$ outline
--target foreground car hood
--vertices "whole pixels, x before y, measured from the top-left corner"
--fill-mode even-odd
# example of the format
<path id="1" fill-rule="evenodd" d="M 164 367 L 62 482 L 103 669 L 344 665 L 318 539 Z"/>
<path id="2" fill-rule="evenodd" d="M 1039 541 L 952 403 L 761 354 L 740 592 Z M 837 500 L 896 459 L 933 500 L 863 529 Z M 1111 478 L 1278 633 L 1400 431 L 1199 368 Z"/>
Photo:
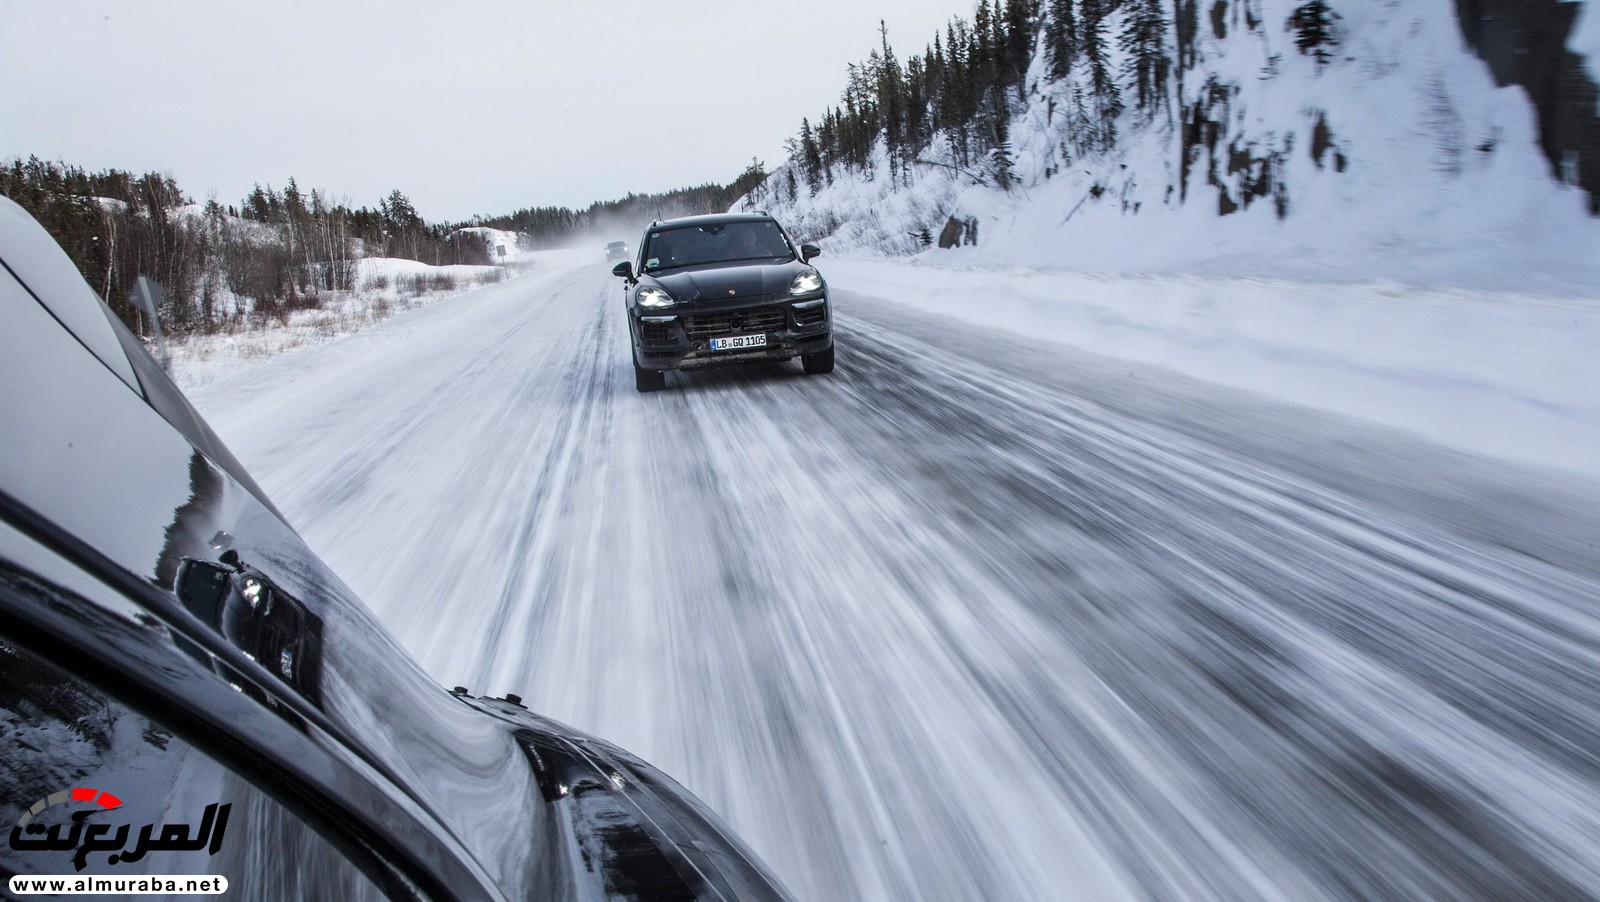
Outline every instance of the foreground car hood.
<path id="1" fill-rule="evenodd" d="M 795 276 L 808 267 L 797 261 L 789 261 L 781 264 L 732 264 L 650 276 L 646 281 L 653 280 L 668 291 L 679 303 L 706 302 L 738 302 L 785 293 Z"/>
<path id="2" fill-rule="evenodd" d="M 637 885 L 659 888 L 656 898 L 783 898 L 775 877 L 697 800 L 653 768 L 612 746 L 522 710 L 513 701 L 485 702 L 444 691 L 294 532 L 134 338 L 116 321 L 44 231 L 9 200 L 0 196 L 0 230 L 33 230 L 28 267 L 12 267 L 14 245 L 0 239 L 0 430 L 0 580 L 34 588 L 0 593 L 0 643 L 21 635 L 88 674 L 108 696 L 141 696 L 227 756 L 266 773 L 305 807 L 350 826 L 344 835 L 379 839 L 372 854 L 412 862 L 406 876 L 430 878 L 460 898 L 626 898 Z M 45 264 L 76 279 L 75 294 L 49 293 Z M 65 314 L 35 299 L 34 292 L 79 305 Z M 20 813 L 10 792 L 0 802 L 6 820 Z M 0 753 L 0 773 L 17 774 L 12 758 Z M 14 692 L 0 707 L 9 718 L 19 703 Z M 81 743 L 85 762 L 107 757 Z"/>
<path id="3" fill-rule="evenodd" d="M 527 811 L 542 824 L 538 831 L 543 840 L 562 851 L 551 858 L 577 865 L 560 879 L 573 881 L 573 898 L 592 898 L 598 889 L 607 899 L 662 898 L 746 900 L 780 900 L 788 897 L 782 886 L 761 861 L 706 805 L 662 772 L 623 749 L 522 708 L 521 703 L 460 693 L 460 700 L 511 725 L 532 772 L 542 805 L 529 801 Z"/>

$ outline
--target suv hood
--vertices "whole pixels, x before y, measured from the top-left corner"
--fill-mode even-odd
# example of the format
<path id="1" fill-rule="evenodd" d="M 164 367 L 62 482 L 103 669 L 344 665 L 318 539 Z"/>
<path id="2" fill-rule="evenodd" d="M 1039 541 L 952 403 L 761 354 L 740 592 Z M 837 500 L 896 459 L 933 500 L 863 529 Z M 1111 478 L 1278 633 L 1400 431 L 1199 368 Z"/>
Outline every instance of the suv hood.
<path id="1" fill-rule="evenodd" d="M 680 303 L 703 301 L 710 303 L 725 302 L 737 303 L 785 293 L 796 275 L 808 268 L 804 263 L 792 260 L 779 264 L 729 264 L 647 276 L 645 281 L 653 281 L 665 289 Z"/>

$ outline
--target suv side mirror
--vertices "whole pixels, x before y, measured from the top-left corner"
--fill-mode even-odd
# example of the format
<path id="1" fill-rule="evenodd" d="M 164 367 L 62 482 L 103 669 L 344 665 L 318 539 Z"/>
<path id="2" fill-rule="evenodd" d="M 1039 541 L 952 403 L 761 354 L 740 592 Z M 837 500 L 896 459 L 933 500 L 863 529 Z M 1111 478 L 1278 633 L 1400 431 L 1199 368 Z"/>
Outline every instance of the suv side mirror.
<path id="1" fill-rule="evenodd" d="M 633 280 L 633 272 L 631 262 L 625 261 L 616 265 L 612 270 L 613 275 L 624 279 Z"/>
<path id="2" fill-rule="evenodd" d="M 805 244 L 801 246 L 801 254 L 804 262 L 808 262 L 813 258 L 821 254 L 821 250 L 818 246 L 811 244 Z"/>

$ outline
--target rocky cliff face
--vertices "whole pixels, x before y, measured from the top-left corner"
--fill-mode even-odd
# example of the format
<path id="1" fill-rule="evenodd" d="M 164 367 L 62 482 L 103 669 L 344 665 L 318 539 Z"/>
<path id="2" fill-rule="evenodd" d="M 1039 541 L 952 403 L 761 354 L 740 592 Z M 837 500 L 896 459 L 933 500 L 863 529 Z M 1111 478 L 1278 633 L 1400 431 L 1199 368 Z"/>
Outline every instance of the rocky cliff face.
<path id="1" fill-rule="evenodd" d="M 1525 88 L 1537 110 L 1540 143 L 1552 166 L 1554 177 L 1582 188 L 1588 193 L 1590 213 L 1600 216 L 1600 117 L 1597 113 L 1600 92 L 1579 55 L 1566 47 L 1582 5 L 1562 0 L 1455 0 L 1458 21 L 1468 45 L 1487 64 L 1498 84 Z"/>

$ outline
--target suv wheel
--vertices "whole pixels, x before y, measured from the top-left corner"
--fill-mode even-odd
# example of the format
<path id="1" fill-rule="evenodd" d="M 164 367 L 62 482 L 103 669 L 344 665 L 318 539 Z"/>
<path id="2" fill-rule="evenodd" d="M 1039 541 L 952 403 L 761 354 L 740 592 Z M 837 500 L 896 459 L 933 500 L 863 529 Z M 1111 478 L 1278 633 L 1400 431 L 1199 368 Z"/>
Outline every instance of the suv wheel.
<path id="1" fill-rule="evenodd" d="M 814 375 L 831 373 L 834 368 L 834 348 L 831 346 L 825 350 L 812 354 L 802 355 L 801 359 L 805 374 Z"/>
<path id="2" fill-rule="evenodd" d="M 665 372 L 644 369 L 634 363 L 636 389 L 639 393 L 645 393 L 659 391 L 665 388 Z"/>

